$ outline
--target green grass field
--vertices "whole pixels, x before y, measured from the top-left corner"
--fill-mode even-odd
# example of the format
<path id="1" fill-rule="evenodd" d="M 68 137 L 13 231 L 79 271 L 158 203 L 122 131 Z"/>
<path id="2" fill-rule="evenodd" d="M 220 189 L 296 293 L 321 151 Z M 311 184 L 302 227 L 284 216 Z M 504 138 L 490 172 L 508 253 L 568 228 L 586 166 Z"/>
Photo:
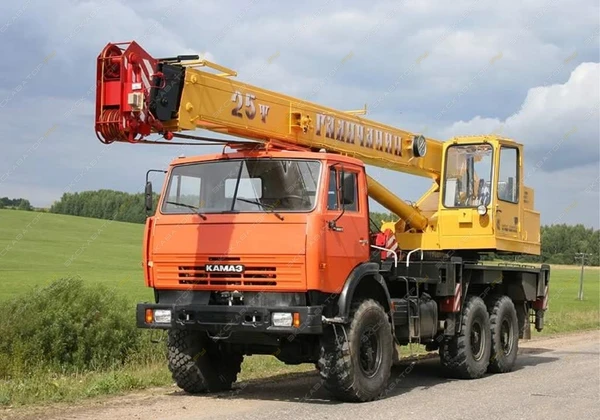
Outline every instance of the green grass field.
<path id="1" fill-rule="evenodd" d="M 584 271 L 584 301 L 577 300 L 580 278 L 580 270 L 575 268 L 554 267 L 551 271 L 550 280 L 550 290 L 549 305 L 545 320 L 545 327 L 542 333 L 547 334 L 596 328 L 600 328 L 600 270 L 596 267 L 586 267 Z"/>
<path id="2" fill-rule="evenodd" d="M 56 279 L 69 276 L 79 276 L 86 281 L 104 284 L 108 287 L 115 287 L 133 301 L 152 299 L 152 291 L 144 286 L 141 268 L 141 247 L 143 231 L 143 225 L 53 214 L 0 209 L 0 300 L 8 298 L 37 285 L 45 285 Z"/>
<path id="3" fill-rule="evenodd" d="M 80 276 L 84 281 L 115 288 L 126 297 L 133 307 L 136 301 L 152 300 L 152 291 L 144 286 L 141 268 L 142 225 L 61 215 L 0 209 L 0 301 L 14 297 L 36 286 L 48 284 L 54 280 L 69 276 Z M 130 364 L 117 371 L 84 373 L 80 375 L 59 375 L 49 372 L 40 372 L 39 376 L 0 381 L 0 405 L 40 404 L 51 401 L 69 401 L 97 395 L 114 393 L 172 383 L 164 360 L 149 364 Z M 600 269 L 586 268 L 584 282 L 584 301 L 578 301 L 579 270 L 572 267 L 557 267 L 551 271 L 551 293 L 544 334 L 599 328 L 600 287 Z M 312 370 L 312 365 L 287 366 L 270 356 L 254 356 L 245 359 L 240 378 L 244 380 L 293 372 Z M 407 354 L 407 349 L 402 349 L 402 355 Z"/>

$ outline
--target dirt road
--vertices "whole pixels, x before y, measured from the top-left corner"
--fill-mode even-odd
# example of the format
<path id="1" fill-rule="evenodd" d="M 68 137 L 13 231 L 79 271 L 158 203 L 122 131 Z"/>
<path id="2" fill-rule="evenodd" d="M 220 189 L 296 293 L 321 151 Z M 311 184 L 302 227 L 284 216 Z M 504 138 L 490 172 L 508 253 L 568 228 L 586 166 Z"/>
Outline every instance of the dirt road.
<path id="1" fill-rule="evenodd" d="M 186 420 L 197 419 L 342 419 L 388 419 L 393 418 L 428 419 L 561 419 L 600 419 L 600 331 L 522 342 L 517 369 L 512 373 L 500 375 L 489 375 L 479 380 L 463 381 L 444 379 L 439 374 L 439 363 L 437 358 L 404 363 L 394 369 L 390 383 L 390 392 L 384 399 L 364 404 L 341 404 L 329 399 L 316 374 L 306 374 L 267 381 L 238 384 L 233 391 L 211 396 L 190 396 L 171 388 L 163 388 L 66 409 L 53 408 L 42 411 L 16 414 L 18 418 L 87 419 L 109 420 L 142 419 Z"/>

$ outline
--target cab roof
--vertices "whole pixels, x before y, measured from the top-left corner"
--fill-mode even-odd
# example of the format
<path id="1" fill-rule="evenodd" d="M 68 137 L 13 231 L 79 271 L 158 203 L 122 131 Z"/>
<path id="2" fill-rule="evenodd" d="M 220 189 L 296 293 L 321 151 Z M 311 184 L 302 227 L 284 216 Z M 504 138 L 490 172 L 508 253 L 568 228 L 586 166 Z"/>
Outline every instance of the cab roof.
<path id="1" fill-rule="evenodd" d="M 323 152 L 301 151 L 273 150 L 268 150 L 260 149 L 258 150 L 248 150 L 190 156 L 181 156 L 175 159 L 171 162 L 170 166 L 203 162 L 234 159 L 255 158 L 268 158 L 291 159 L 297 159 L 333 161 L 361 166 L 365 166 L 362 161 L 353 157 L 333 153 Z"/>

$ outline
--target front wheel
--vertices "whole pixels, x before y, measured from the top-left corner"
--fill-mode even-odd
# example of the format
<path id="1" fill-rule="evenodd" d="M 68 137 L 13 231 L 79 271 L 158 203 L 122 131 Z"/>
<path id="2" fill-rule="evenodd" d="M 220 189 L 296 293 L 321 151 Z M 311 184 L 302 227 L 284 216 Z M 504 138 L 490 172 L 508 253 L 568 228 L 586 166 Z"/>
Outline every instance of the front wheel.
<path id="1" fill-rule="evenodd" d="M 168 366 L 173 378 L 179 387 L 188 393 L 215 392 L 229 390 L 237 378 L 237 375 L 240 371 L 244 355 L 221 348 L 204 333 L 181 330 L 169 330 L 167 343 L 168 351 Z"/>
<path id="2" fill-rule="evenodd" d="M 486 305 L 481 298 L 470 295 L 464 305 L 460 333 L 441 343 L 439 351 L 441 363 L 447 375 L 454 378 L 471 379 L 482 377 L 488 368 L 491 350 L 491 338 L 490 321 Z"/>
<path id="3" fill-rule="evenodd" d="M 381 395 L 384 391 L 390 376 L 394 344 L 391 331 L 391 325 L 384 309 L 378 302 L 369 299 L 353 304 L 352 321 L 348 327 L 332 326 L 325 331 L 322 338 L 321 355 L 318 362 L 320 374 L 324 381 L 324 387 L 337 398 L 343 401 L 359 402 L 370 401 Z"/>

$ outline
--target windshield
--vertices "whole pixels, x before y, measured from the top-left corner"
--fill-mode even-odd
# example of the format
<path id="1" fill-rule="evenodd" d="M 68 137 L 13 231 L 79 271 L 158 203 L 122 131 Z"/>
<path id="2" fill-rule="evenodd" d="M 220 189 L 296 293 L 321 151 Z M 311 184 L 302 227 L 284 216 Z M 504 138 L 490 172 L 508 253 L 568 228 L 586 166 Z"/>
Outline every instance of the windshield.
<path id="1" fill-rule="evenodd" d="M 309 211 L 315 207 L 317 185 L 320 172 L 320 161 L 272 159 L 263 159 L 227 160 L 184 165 L 173 168 L 161 209 L 162 213 L 199 213 L 203 214 L 229 212 L 262 212 Z"/>
<path id="2" fill-rule="evenodd" d="M 487 206 L 490 202 L 491 194 L 492 159 L 492 146 L 488 144 L 478 144 L 476 145 L 462 145 L 452 146 L 447 149 L 446 171 L 445 175 L 444 194 L 444 207 L 476 207 L 482 204 Z"/>

